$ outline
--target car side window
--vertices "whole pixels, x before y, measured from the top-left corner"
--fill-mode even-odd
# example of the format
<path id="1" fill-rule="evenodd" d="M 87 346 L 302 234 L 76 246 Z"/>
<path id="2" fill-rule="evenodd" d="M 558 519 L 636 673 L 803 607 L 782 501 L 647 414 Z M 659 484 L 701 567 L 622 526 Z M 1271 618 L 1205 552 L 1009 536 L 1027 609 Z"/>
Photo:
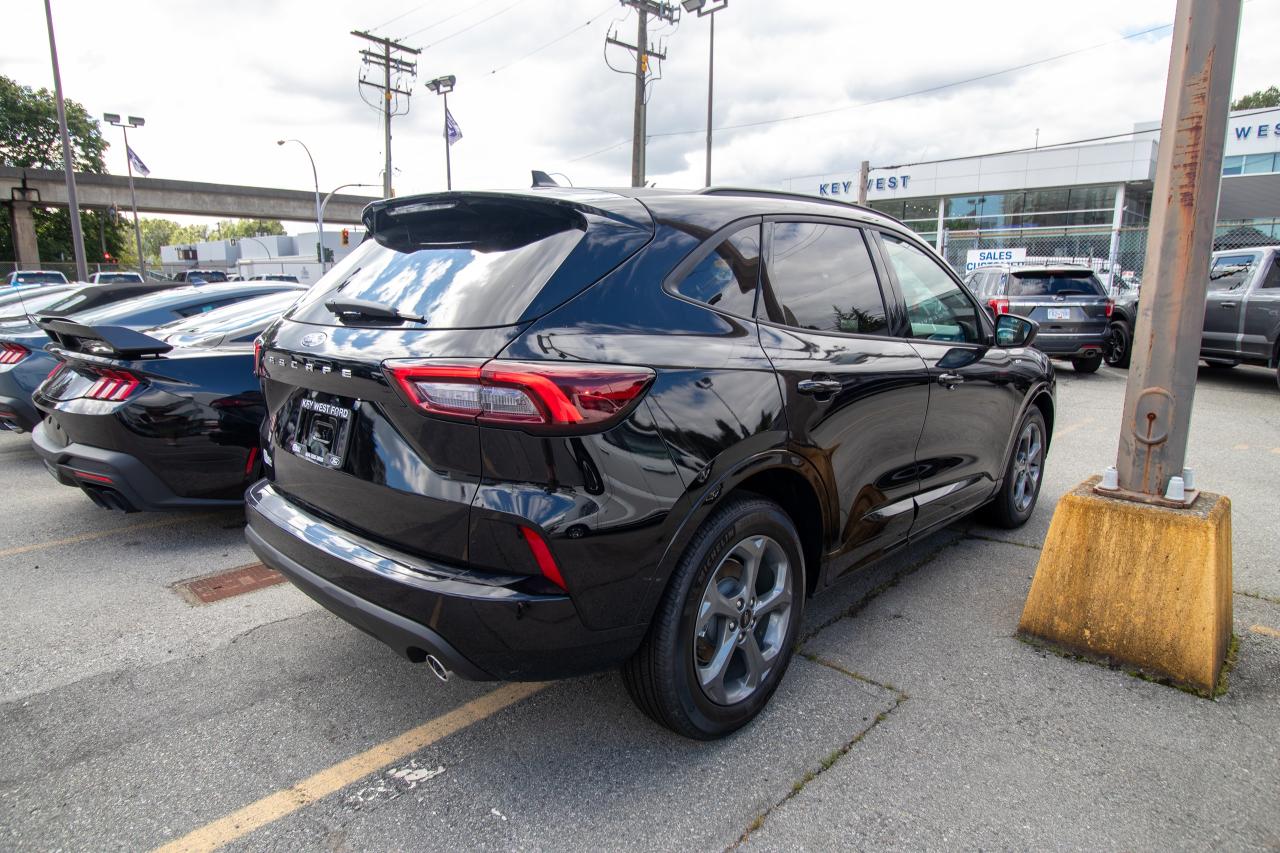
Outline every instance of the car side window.
<path id="1" fill-rule="evenodd" d="M 807 222 L 778 222 L 772 224 L 772 237 L 762 279 L 762 297 L 757 316 L 783 325 L 809 330 L 869 335 L 888 334 L 885 307 L 870 253 L 861 229 L 842 225 Z"/>
<path id="2" fill-rule="evenodd" d="M 1276 289 L 1280 289 L 1280 254 L 1272 258 L 1271 265 L 1266 278 L 1262 285 L 1263 288 Z"/>
<path id="3" fill-rule="evenodd" d="M 760 242 L 761 226 L 757 223 L 739 230 L 721 242 L 683 277 L 675 287 L 676 293 L 730 313 L 749 318 L 753 315 L 760 264 Z"/>
<path id="4" fill-rule="evenodd" d="M 905 299 L 912 337 L 930 340 L 977 343 L 981 338 L 981 327 L 974 304 L 938 263 L 916 247 L 886 233 L 882 238 L 888 258 L 900 283 Z"/>

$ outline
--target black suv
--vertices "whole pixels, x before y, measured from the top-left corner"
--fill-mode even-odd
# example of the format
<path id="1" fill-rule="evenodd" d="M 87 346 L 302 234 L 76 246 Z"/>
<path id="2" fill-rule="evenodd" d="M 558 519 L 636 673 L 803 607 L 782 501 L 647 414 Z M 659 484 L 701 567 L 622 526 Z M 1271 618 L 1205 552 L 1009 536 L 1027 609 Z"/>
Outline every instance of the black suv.
<path id="1" fill-rule="evenodd" d="M 807 595 L 983 504 L 999 525 L 1020 526 L 1034 509 L 1054 417 L 1054 374 L 1048 358 L 1029 346 L 1036 324 L 1008 314 L 994 322 L 935 253 L 897 220 L 850 204 L 754 191 L 554 190 L 448 193 L 379 201 L 364 211 L 369 237 L 263 334 L 258 367 L 267 404 L 263 458 L 266 476 L 247 492 L 248 538 L 257 554 L 326 607 L 414 660 L 473 679 L 540 679 L 569 676 L 620 664 L 633 699 L 654 719 L 689 737 L 712 738 L 741 727 L 763 707 L 787 668 Z"/>

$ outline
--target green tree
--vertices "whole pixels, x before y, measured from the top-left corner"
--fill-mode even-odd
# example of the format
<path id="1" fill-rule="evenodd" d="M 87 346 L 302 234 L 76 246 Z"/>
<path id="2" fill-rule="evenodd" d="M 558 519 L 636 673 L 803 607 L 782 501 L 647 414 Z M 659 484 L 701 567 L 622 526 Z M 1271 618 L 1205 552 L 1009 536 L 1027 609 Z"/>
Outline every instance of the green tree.
<path id="1" fill-rule="evenodd" d="M 1264 90 L 1259 90 L 1243 96 L 1231 104 L 1231 110 L 1239 110 L 1276 107 L 1280 107 L 1280 88 L 1274 85 Z"/>
<path id="2" fill-rule="evenodd" d="M 280 220 L 250 219 L 242 220 L 221 220 L 209 231 L 215 239 L 234 239 L 267 235 L 285 235 L 285 230 Z"/>
<path id="3" fill-rule="evenodd" d="M 18 168 L 62 170 L 63 164 L 55 95 L 46 89 L 33 90 L 5 76 L 0 76 L 0 165 Z M 96 122 L 80 104 L 67 99 L 65 106 L 74 167 L 81 172 L 104 173 L 106 143 Z M 64 208 L 38 208 L 33 211 L 41 257 L 48 260 L 72 260 L 74 256 L 70 235 L 70 212 Z M 128 236 L 123 223 L 113 222 L 103 212 L 81 209 L 81 219 L 87 257 L 91 262 L 102 261 L 104 252 L 118 258 Z M 14 259 L 14 249 L 8 216 L 0 218 L 0 259 Z"/>

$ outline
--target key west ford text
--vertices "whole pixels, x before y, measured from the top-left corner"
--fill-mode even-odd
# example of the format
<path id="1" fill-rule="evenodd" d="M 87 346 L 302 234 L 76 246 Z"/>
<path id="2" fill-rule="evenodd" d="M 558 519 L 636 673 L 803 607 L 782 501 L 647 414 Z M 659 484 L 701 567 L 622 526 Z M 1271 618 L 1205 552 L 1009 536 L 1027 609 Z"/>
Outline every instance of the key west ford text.
<path id="1" fill-rule="evenodd" d="M 868 178 L 866 190 L 869 192 L 900 189 L 907 190 L 911 175 L 897 175 L 895 176 Z M 856 188 L 857 180 L 845 180 L 828 182 L 819 184 L 819 195 L 826 196 L 857 194 Z"/>

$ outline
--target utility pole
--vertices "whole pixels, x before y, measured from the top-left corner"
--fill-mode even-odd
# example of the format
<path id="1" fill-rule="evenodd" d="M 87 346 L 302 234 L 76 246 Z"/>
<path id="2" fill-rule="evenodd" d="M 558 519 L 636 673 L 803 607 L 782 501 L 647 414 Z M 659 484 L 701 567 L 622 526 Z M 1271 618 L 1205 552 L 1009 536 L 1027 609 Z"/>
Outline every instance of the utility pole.
<path id="1" fill-rule="evenodd" d="M 859 175 L 858 204 L 864 206 L 866 205 L 866 199 L 868 186 L 870 166 L 869 161 L 863 160 L 860 165 Z"/>
<path id="2" fill-rule="evenodd" d="M 382 69 L 382 81 L 376 84 L 361 77 L 359 84 L 380 91 L 380 110 L 383 114 L 384 124 L 384 154 L 385 158 L 383 188 L 384 197 L 390 198 L 394 193 L 392 186 L 391 119 L 396 114 L 393 102 L 393 95 L 403 95 L 406 99 L 411 96 L 411 85 L 405 90 L 393 85 L 392 75 L 408 75 L 411 79 L 416 73 L 416 63 L 399 58 L 396 54 L 403 53 L 415 57 L 422 52 L 396 41 L 376 36 L 364 31 L 351 31 L 352 35 L 381 47 L 381 52 L 363 48 L 360 52 L 365 64 Z"/>
<path id="3" fill-rule="evenodd" d="M 87 265 L 74 174 L 74 162 L 71 149 L 56 46 L 50 0 L 45 0 L 46 15 L 51 59 L 63 157 L 65 180 L 68 198 L 70 226 L 78 280 L 85 282 L 88 278 Z"/>
<path id="4" fill-rule="evenodd" d="M 1164 496 L 1172 478 L 1183 474 L 1204 318 L 1209 265 L 1218 202 L 1224 144 L 1241 10 L 1240 0 L 1178 0 L 1154 186 L 1143 292 L 1136 324 L 1117 461 L 1119 491 L 1141 496 Z"/>
<path id="5" fill-rule="evenodd" d="M 617 38 L 616 31 L 607 36 L 606 43 L 623 48 L 634 53 L 635 59 L 634 71 L 620 73 L 633 73 L 635 78 L 633 119 L 632 187 L 640 187 L 645 185 L 645 152 L 647 113 L 645 100 L 650 58 L 661 60 L 666 58 L 666 50 L 657 50 L 649 43 L 648 30 L 648 17 L 652 15 L 669 23 L 674 23 L 679 17 L 679 8 L 662 0 L 620 0 L 621 4 L 636 9 L 638 19 L 636 44 L 630 44 Z"/>

